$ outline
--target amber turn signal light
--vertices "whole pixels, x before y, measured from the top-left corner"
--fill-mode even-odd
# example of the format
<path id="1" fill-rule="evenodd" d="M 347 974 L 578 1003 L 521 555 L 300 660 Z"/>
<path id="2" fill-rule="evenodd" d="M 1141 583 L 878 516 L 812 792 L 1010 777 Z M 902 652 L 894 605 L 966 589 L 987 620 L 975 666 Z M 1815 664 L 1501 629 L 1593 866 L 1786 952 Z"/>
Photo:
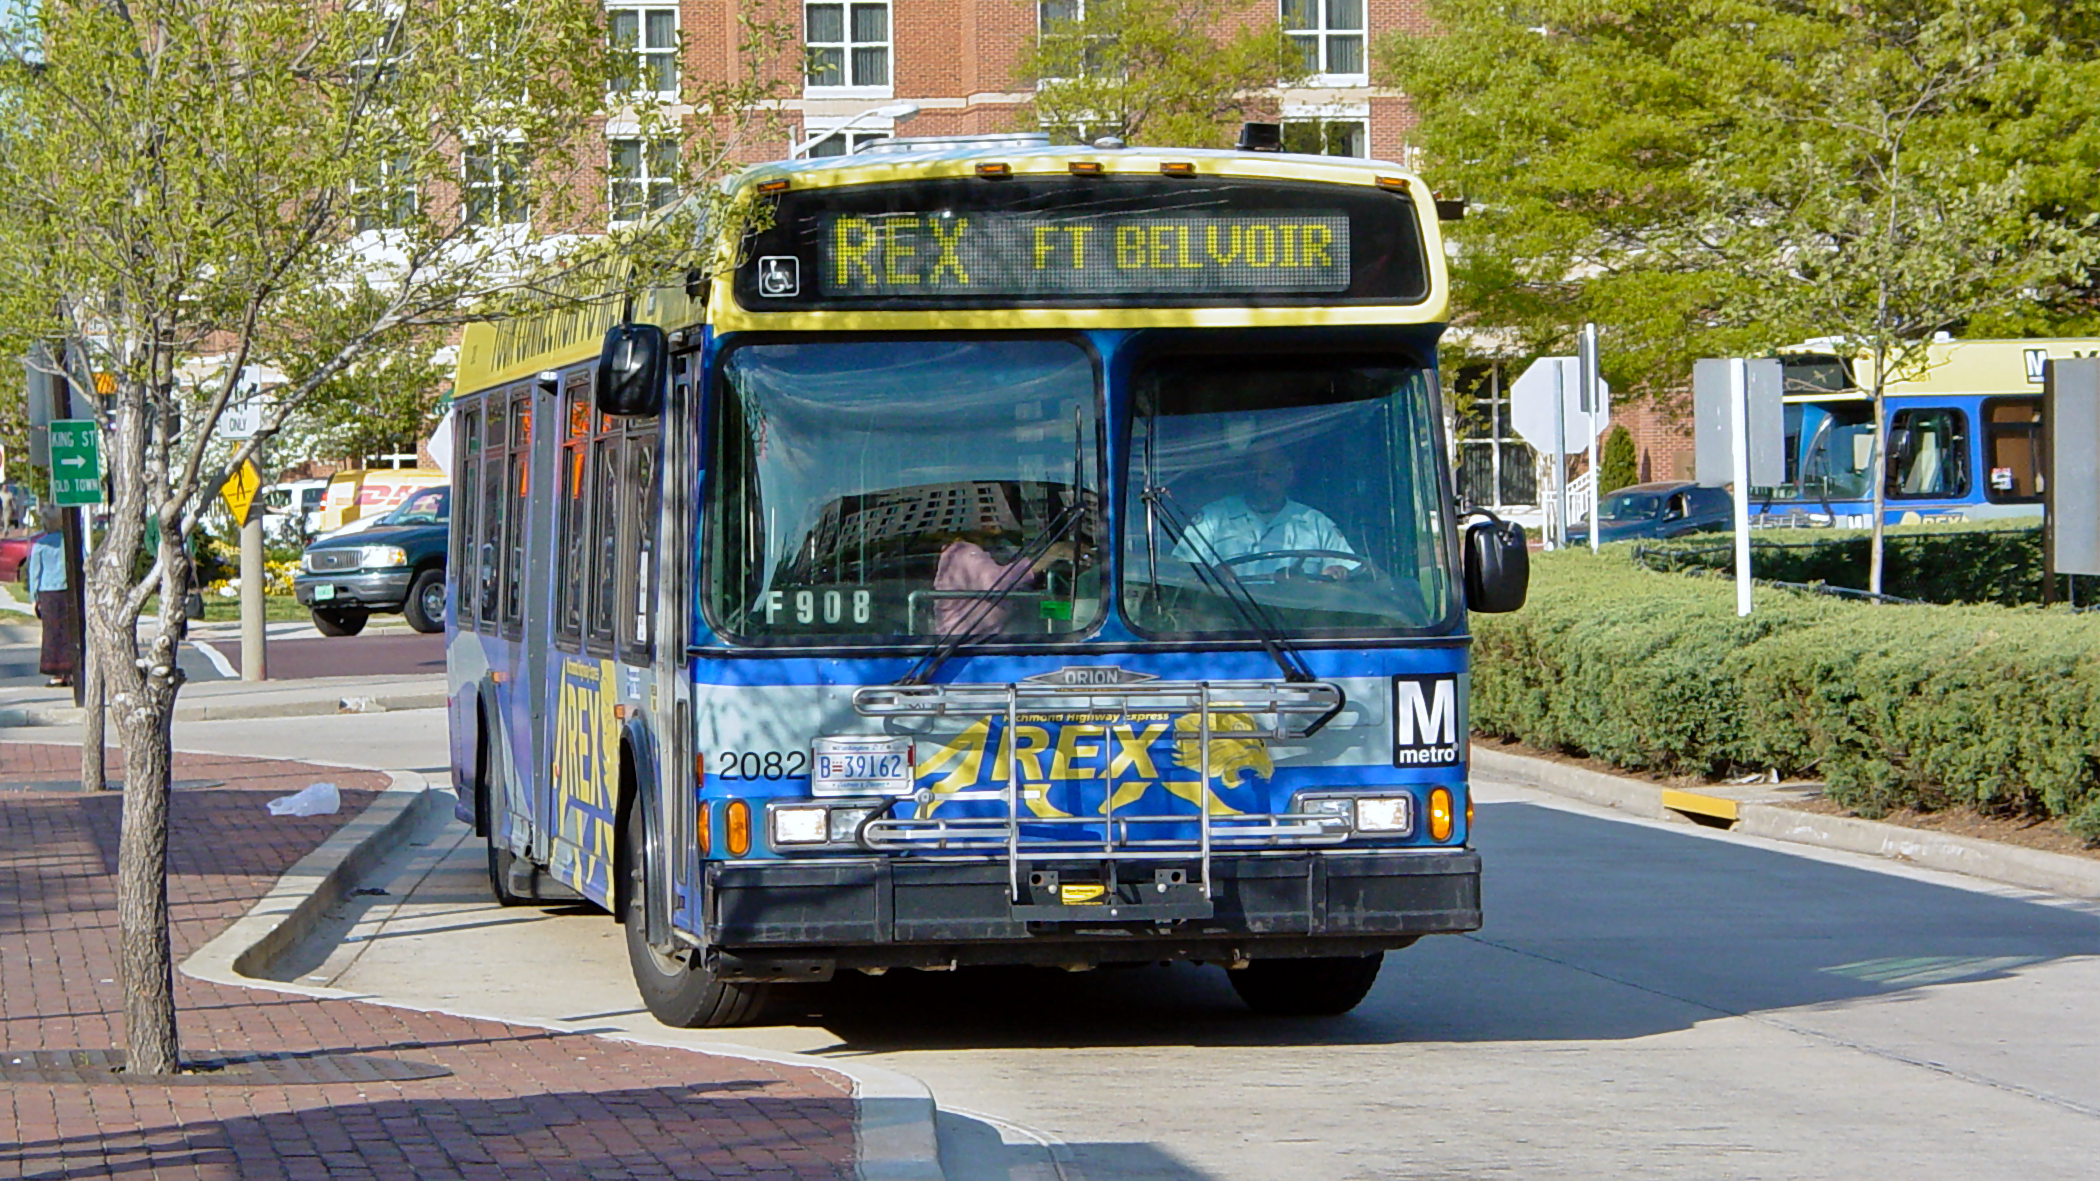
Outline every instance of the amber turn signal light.
<path id="1" fill-rule="evenodd" d="M 727 806 L 725 812 L 725 848 L 730 856 L 741 857 L 748 853 L 751 845 L 751 819 L 749 806 L 743 800 L 733 800 Z"/>
<path id="2" fill-rule="evenodd" d="M 1428 829 L 1431 839 L 1438 842 L 1449 841 L 1454 829 L 1454 816 L 1452 795 L 1448 789 L 1440 787 L 1430 790 L 1428 801 Z"/>

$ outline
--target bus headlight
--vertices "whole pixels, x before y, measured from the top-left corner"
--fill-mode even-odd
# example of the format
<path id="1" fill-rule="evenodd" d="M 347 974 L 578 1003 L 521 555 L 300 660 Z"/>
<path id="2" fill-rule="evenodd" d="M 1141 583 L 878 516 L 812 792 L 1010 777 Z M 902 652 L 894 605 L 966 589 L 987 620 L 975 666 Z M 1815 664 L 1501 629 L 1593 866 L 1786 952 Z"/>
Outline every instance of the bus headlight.
<path id="1" fill-rule="evenodd" d="M 1356 802 L 1356 827 L 1360 832 L 1402 834 L 1411 833 L 1414 827 L 1413 800 L 1410 795 L 1359 798 Z"/>
<path id="2" fill-rule="evenodd" d="M 822 806 L 803 807 L 774 807 L 771 812 L 772 843 L 776 846 L 818 844 L 824 843 L 829 835 L 829 809 Z"/>
<path id="3" fill-rule="evenodd" d="M 851 846 L 856 844 L 861 827 L 869 818 L 881 810 L 884 805 L 861 801 L 851 804 L 776 803 L 769 806 L 769 833 L 774 847 L 799 846 Z"/>

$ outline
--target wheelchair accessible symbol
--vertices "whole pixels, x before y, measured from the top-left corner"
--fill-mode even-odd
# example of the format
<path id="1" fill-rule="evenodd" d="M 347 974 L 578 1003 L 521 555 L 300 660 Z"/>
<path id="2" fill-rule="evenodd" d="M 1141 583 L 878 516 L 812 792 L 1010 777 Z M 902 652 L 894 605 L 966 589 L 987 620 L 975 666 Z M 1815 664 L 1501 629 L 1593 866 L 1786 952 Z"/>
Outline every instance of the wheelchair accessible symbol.
<path id="1" fill-rule="evenodd" d="M 799 258 L 792 256 L 763 256 L 758 260 L 759 266 L 758 282 L 760 295 L 777 299 L 799 295 Z"/>

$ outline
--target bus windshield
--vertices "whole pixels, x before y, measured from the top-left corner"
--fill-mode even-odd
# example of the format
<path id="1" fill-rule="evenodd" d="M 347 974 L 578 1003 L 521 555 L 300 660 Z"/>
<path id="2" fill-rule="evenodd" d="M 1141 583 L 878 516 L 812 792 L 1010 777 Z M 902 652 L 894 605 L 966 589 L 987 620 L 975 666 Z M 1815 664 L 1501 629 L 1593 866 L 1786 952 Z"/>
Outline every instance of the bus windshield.
<path id="1" fill-rule="evenodd" d="M 1157 359 L 1137 372 L 1129 475 L 1123 498 L 1123 608 L 1136 630 L 1163 638 L 1250 636 L 1248 620 L 1229 600 L 1241 587 L 1273 625 L 1290 634 L 1386 633 L 1436 628 L 1451 610 L 1429 370 L 1393 359 L 1213 354 Z"/>
<path id="2" fill-rule="evenodd" d="M 1102 613 L 1094 550 L 1100 494 L 1098 383 L 1092 355 L 1071 339 L 1008 339 L 763 343 L 736 348 L 723 363 L 710 446 L 706 586 L 711 624 L 738 642 L 794 646 L 892 643 L 965 633 L 976 642 L 1054 642 L 1082 637 Z"/>

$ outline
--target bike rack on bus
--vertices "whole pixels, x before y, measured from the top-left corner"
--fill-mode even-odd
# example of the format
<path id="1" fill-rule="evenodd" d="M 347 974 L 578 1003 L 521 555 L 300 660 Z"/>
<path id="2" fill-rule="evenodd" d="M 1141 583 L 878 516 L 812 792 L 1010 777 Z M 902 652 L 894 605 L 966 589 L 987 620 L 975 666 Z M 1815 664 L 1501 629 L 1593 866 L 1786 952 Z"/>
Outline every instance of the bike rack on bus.
<path id="1" fill-rule="evenodd" d="M 1223 732 L 1233 739 L 1295 742 L 1306 738 L 1343 707 L 1343 689 L 1329 682 L 1145 682 L 1110 686 L 1033 683 L 868 686 L 854 692 L 855 712 L 873 718 L 1003 718 L 1006 725 L 1004 789 L 943 793 L 942 801 L 1000 801 L 1006 805 L 1006 817 L 875 819 L 863 827 L 862 840 L 871 848 L 894 851 L 915 848 L 959 852 L 1005 852 L 1010 900 L 1020 910 L 1066 910 L 1062 907 L 1020 907 L 1022 863 L 1082 858 L 1115 862 L 1183 859 L 1192 851 L 1185 840 L 1131 838 L 1132 825 L 1189 823 L 1184 815 L 1117 815 L 1112 788 L 1104 792 L 1104 810 L 1100 816 L 1020 817 L 1023 797 L 1015 732 L 1022 715 L 1128 715 L 1134 711 L 1197 715 L 1199 757 L 1195 844 L 1204 914 L 1213 895 L 1212 856 L 1214 848 L 1271 848 L 1337 844 L 1349 838 L 1348 821 L 1336 815 L 1305 813 L 1238 814 L 1221 822 L 1212 815 L 1212 716 L 1231 715 L 1246 719 L 1252 727 Z M 1019 837 L 1022 823 L 1032 826 L 1101 826 L 1102 838 L 1033 840 L 1025 851 Z M 1146 907 L 1145 917 L 1154 917 L 1173 907 Z"/>

